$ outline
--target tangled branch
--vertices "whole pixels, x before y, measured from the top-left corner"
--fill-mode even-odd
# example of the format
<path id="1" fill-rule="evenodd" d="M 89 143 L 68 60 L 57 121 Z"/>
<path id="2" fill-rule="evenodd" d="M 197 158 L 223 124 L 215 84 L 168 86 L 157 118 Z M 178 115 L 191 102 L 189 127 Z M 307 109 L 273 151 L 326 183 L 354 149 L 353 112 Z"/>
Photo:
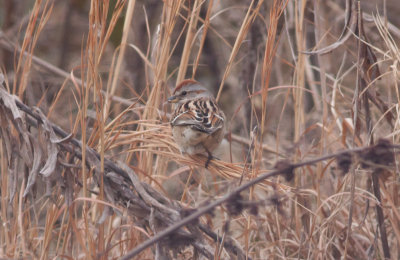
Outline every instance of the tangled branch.
<path id="1" fill-rule="evenodd" d="M 394 149 L 400 149 L 400 146 L 391 144 L 388 140 L 383 139 L 378 141 L 376 145 L 346 150 L 299 163 L 291 163 L 287 161 L 281 161 L 277 163 L 273 171 L 260 175 L 236 188 L 205 206 L 189 211 L 177 201 L 169 200 L 149 185 L 140 181 L 136 173 L 127 165 L 121 162 L 115 163 L 108 159 L 105 160 L 104 189 L 107 200 L 128 210 L 131 215 L 139 219 L 147 221 L 147 225 L 153 228 L 155 235 L 125 255 L 122 259 L 129 259 L 154 244 L 159 244 L 173 248 L 179 248 L 184 246 L 191 245 L 202 254 L 208 258 L 213 258 L 213 249 L 204 240 L 205 235 L 216 242 L 222 239 L 207 226 L 202 224 L 198 220 L 203 214 L 211 214 L 216 207 L 225 205 L 231 215 L 235 215 L 247 208 L 247 204 L 240 198 L 240 193 L 266 179 L 279 175 L 284 175 L 289 182 L 295 173 L 296 168 L 335 158 L 338 167 L 343 173 L 347 173 L 352 164 L 359 164 L 362 168 L 371 169 L 376 173 L 392 167 L 394 163 Z M 28 194 L 34 185 L 39 174 L 46 180 L 52 180 L 59 179 L 58 183 L 64 188 L 67 205 L 72 202 L 73 192 L 70 174 L 78 169 L 72 165 L 60 162 L 60 158 L 67 158 L 68 153 L 81 160 L 82 149 L 86 149 L 87 157 L 86 164 L 94 170 L 94 175 L 97 181 L 100 177 L 100 155 L 90 147 L 86 146 L 56 125 L 50 122 L 38 108 L 33 109 L 20 102 L 17 97 L 9 94 L 4 88 L 0 88 L 0 110 L 1 134 L 6 149 L 9 168 L 14 185 L 10 185 L 11 194 L 15 194 L 16 186 L 16 173 L 17 161 L 21 158 L 30 170 L 24 196 Z M 226 250 L 240 259 L 245 259 L 245 254 L 232 238 L 225 238 L 224 246 Z M 26 124 L 36 127 L 39 131 L 33 132 Z M 61 168 L 68 170 L 67 174 L 61 175 Z M 41 164 L 45 165 L 40 169 Z"/>

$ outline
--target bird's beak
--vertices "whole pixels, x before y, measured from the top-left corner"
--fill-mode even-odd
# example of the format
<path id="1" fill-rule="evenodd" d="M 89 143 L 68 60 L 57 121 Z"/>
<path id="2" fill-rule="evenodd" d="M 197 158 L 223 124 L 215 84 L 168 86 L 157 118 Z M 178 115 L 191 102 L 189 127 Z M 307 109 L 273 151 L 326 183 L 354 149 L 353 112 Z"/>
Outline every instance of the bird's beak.
<path id="1" fill-rule="evenodd" d="M 177 103 L 178 101 L 177 95 L 176 97 L 175 95 L 170 97 L 169 97 L 167 101 L 170 103 Z"/>

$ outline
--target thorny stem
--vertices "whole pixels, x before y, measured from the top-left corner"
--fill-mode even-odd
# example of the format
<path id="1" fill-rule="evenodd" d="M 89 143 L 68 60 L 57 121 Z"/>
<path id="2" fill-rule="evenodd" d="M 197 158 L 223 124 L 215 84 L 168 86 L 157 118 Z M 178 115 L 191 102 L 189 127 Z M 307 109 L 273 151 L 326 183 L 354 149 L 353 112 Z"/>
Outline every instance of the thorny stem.
<path id="1" fill-rule="evenodd" d="M 349 153 L 353 153 L 362 151 L 370 147 L 362 147 L 358 148 L 350 149 L 327 155 L 311 160 L 293 164 L 288 164 L 287 168 L 277 170 L 267 173 L 261 175 L 247 182 L 233 190 L 219 199 L 211 203 L 206 206 L 200 208 L 196 211 L 179 222 L 167 228 L 141 244 L 129 252 L 119 260 L 124 260 L 131 259 L 142 251 L 154 244 L 158 242 L 165 237 L 182 227 L 188 224 L 196 219 L 201 216 L 211 211 L 216 207 L 219 206 L 241 192 L 260 182 L 265 179 L 279 175 L 285 172 L 289 169 L 294 169 L 305 165 L 309 165 L 314 164 L 318 162 L 337 157 L 344 154 Z M 400 145 L 393 145 L 388 148 L 395 148 L 400 149 Z"/>
<path id="2" fill-rule="evenodd" d="M 390 255 L 389 242 L 388 244 L 386 229 L 384 225 L 384 217 L 382 207 L 382 200 L 380 195 L 379 174 L 380 169 L 376 169 L 372 174 L 372 178 L 373 188 L 374 194 L 377 199 L 379 203 L 376 207 L 376 211 L 379 229 L 381 237 L 382 242 L 382 246 L 385 259 L 390 259 Z"/>

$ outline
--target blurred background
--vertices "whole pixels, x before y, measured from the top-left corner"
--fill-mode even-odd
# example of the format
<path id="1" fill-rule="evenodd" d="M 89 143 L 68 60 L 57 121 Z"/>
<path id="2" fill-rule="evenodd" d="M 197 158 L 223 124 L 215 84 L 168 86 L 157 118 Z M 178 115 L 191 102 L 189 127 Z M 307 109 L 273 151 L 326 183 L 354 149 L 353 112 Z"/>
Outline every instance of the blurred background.
<path id="1" fill-rule="evenodd" d="M 380 138 L 389 138 L 394 144 L 399 142 L 398 104 L 400 100 L 399 73 L 400 6 L 398 0 L 349 1 L 341 0 L 290 0 L 286 1 L 268 0 L 161 1 L 157 0 L 117 1 L 68 0 L 64 1 L 0 0 L 0 67 L 6 78 L 8 91 L 16 95 L 28 106 L 38 106 L 50 120 L 85 143 L 113 160 L 122 160 L 135 169 L 142 180 L 156 187 L 165 195 L 186 205 L 196 206 L 211 197 L 221 195 L 242 177 L 248 180 L 272 168 L 278 160 L 300 161 L 351 148 L 370 145 Z M 360 259 L 366 256 L 376 259 L 382 257 L 382 248 L 377 243 L 376 214 L 369 207 L 377 204 L 372 192 L 370 174 L 364 169 L 354 168 L 356 192 L 350 197 L 351 177 L 339 174 L 333 160 L 299 169 L 293 182 L 287 183 L 280 177 L 246 194 L 246 198 L 265 201 L 275 192 L 284 197 L 285 213 L 273 206 L 261 208 L 257 218 L 244 213 L 235 219 L 233 236 L 254 259 L 297 257 L 301 259 L 337 259 L 345 254 L 351 259 Z M 202 161 L 180 155 L 172 140 L 168 122 L 170 110 L 165 101 L 179 80 L 192 77 L 204 84 L 217 96 L 218 102 L 227 116 L 227 135 L 218 153 L 217 167 L 209 171 L 202 168 Z M 398 172 L 389 171 L 382 183 L 386 190 L 382 200 L 388 207 L 385 217 L 392 257 L 399 258 L 399 209 Z M 354 205 L 352 245 L 345 241 L 350 206 Z M 0 257 L 20 257 L 15 251 L 4 248 L 6 233 L 0 240 Z M 221 209 L 214 223 L 215 230 L 221 230 L 224 222 L 231 218 Z M 137 235 L 138 240 L 124 249 L 112 251 L 109 257 L 118 257 L 145 238 Z M 69 256 L 76 257 L 83 251 L 77 246 Z M 358 2 L 363 13 L 362 20 L 357 16 Z M 46 230 L 46 223 L 38 221 L 35 225 Z M 43 250 L 37 242 L 31 252 Z M 61 192 L 54 190 L 53 197 L 62 198 Z M 102 214 L 94 210 L 92 222 Z M 52 245 L 55 252 L 64 252 L 56 245 Z M 145 254 L 150 260 L 154 255 L 148 250 Z M 77 184 L 74 195 L 82 194 Z M 4 202 L 2 208 L 14 211 Z M 121 225 L 132 221 L 122 218 Z M 63 229 L 61 221 L 55 233 Z M 7 183 L 2 169 L 3 185 Z M 45 191 L 39 187 L 38 192 L 43 195 Z M 190 259 L 184 253 L 181 259 Z"/>

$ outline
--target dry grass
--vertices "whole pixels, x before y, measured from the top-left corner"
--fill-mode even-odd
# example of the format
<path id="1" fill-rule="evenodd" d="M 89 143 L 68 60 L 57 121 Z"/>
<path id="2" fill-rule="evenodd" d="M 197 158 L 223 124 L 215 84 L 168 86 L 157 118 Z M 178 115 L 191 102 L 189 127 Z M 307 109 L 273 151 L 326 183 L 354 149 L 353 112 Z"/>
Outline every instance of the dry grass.
<path id="1" fill-rule="evenodd" d="M 71 138 L 55 143 L 58 138 L 49 125 L 37 126 L 23 112 L 20 120 L 11 111 L 10 104 L 1 103 L 0 190 L 0 258 L 34 258 L 111 259 L 119 258 L 165 228 L 155 220 L 163 211 L 175 217 L 177 209 L 197 208 L 223 197 L 238 186 L 273 170 L 276 162 L 286 160 L 284 165 L 310 160 L 342 150 L 373 145 L 381 138 L 389 139 L 394 145 L 399 143 L 399 70 L 400 9 L 396 0 L 378 1 L 377 5 L 347 1 L 221 0 L 113 1 L 36 1 L 29 2 L 29 7 L 16 1 L 0 4 L 2 27 L 0 34 L 0 53 L 7 91 L 31 107 L 37 106 L 54 123 L 98 153 L 95 159 L 91 149 L 72 149 Z M 181 232 L 167 238 L 177 243 L 160 243 L 141 252 L 137 259 L 160 259 L 164 256 L 176 259 L 206 258 L 227 259 L 245 257 L 231 250 L 235 244 L 250 259 L 385 259 L 399 259 L 400 227 L 399 175 L 396 155 L 394 164 L 384 168 L 371 165 L 386 157 L 375 146 L 346 159 L 334 157 L 296 168 L 293 180 L 287 181 L 282 176 L 266 179 L 244 191 L 238 199 L 239 211 L 234 213 L 229 203 L 215 208 L 212 214 L 204 214 L 198 222 L 220 236 L 217 240 L 194 224 L 181 231 L 200 234 L 185 244 L 177 241 Z M 183 79 L 193 77 L 202 82 L 212 90 L 228 118 L 226 138 L 209 167 L 204 170 L 205 156 L 188 157 L 180 154 L 172 138 L 168 121 L 170 109 L 165 102 L 175 84 Z M 128 165 L 140 179 L 146 192 L 156 199 L 137 197 L 152 209 L 136 212 L 117 195 L 118 186 L 111 186 L 109 160 Z M 347 174 L 341 174 L 342 164 L 348 163 Z"/>

